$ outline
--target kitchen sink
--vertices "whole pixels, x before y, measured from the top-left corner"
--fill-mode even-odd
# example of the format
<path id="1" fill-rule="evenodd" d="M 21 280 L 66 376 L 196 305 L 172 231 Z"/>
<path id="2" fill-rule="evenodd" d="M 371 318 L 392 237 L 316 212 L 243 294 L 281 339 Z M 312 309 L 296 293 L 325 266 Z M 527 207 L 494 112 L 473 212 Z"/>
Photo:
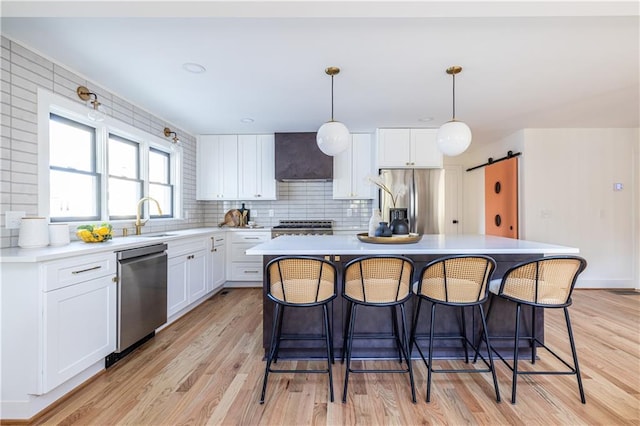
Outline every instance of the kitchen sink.
<path id="1" fill-rule="evenodd" d="M 154 238 L 167 237 L 176 235 L 177 234 L 168 233 L 164 233 L 162 234 L 155 234 L 145 235 L 141 235 L 141 237 L 150 238 Z"/>

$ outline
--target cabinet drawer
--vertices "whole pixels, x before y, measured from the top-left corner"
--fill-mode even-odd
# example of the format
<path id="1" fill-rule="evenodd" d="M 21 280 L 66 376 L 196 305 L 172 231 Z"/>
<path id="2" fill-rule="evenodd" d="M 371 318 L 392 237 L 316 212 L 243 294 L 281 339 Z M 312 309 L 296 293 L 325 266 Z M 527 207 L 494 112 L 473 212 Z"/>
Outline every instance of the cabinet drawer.
<path id="1" fill-rule="evenodd" d="M 169 258 L 175 257 L 180 255 L 189 254 L 201 250 L 206 250 L 210 249 L 210 238 L 205 238 L 200 237 L 198 238 L 193 238 L 180 240 L 170 241 L 168 242 L 168 246 L 167 253 Z"/>
<path id="2" fill-rule="evenodd" d="M 213 239 L 213 246 L 215 247 L 219 247 L 224 245 L 225 243 L 225 236 L 222 232 L 221 234 L 216 234 L 212 237 Z"/>
<path id="3" fill-rule="evenodd" d="M 231 280 L 236 281 L 262 281 L 263 277 L 262 267 L 262 263 L 252 263 L 234 262 L 231 266 Z"/>
<path id="4" fill-rule="evenodd" d="M 43 291 L 47 292 L 97 278 L 109 275 L 116 275 L 117 271 L 116 257 L 114 253 L 104 253 L 99 255 L 85 256 L 71 259 L 49 262 L 43 264 L 44 274 L 44 279 Z"/>
<path id="5" fill-rule="evenodd" d="M 253 244 L 233 244 L 231 247 L 231 262 L 239 262 L 252 263 L 261 262 L 262 258 L 261 256 L 250 255 L 246 255 L 245 251 L 253 246 Z"/>
<path id="6" fill-rule="evenodd" d="M 237 232 L 233 231 L 235 232 L 231 232 L 231 239 L 232 243 L 252 243 L 257 244 L 268 241 L 272 238 L 271 237 L 270 232 L 263 232 L 241 231 Z"/>

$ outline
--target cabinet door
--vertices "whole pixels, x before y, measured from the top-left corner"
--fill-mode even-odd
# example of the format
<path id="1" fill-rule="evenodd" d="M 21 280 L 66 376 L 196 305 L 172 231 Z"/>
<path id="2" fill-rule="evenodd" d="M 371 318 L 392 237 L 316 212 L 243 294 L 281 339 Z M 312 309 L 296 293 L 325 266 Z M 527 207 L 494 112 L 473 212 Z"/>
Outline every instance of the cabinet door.
<path id="1" fill-rule="evenodd" d="M 437 129 L 411 129 L 411 160 L 413 167 L 438 168 L 443 168 L 443 155 L 438 148 L 436 140 Z"/>
<path id="2" fill-rule="evenodd" d="M 349 199 L 354 197 L 355 195 L 352 188 L 352 178 L 353 172 L 352 168 L 353 146 L 353 141 L 354 135 L 351 135 L 351 140 L 349 146 L 349 148 L 333 157 L 333 199 Z"/>
<path id="3" fill-rule="evenodd" d="M 210 259 L 208 273 L 208 291 L 210 292 L 220 288 L 224 284 L 226 275 L 225 266 L 225 257 L 226 246 L 224 236 L 220 235 L 213 236 L 212 246 L 209 258 Z"/>
<path id="4" fill-rule="evenodd" d="M 238 148 L 236 135 L 200 135 L 197 141 L 197 174 L 196 187 L 197 199 L 210 200 L 237 199 L 238 195 Z"/>
<path id="5" fill-rule="evenodd" d="M 196 196 L 198 200 L 216 200 L 221 191 L 219 187 L 220 182 L 218 175 L 219 171 L 217 166 L 219 153 L 219 138 L 214 135 L 204 135 L 198 137 L 197 142 L 196 170 L 197 174 L 196 185 Z"/>
<path id="6" fill-rule="evenodd" d="M 187 266 L 188 260 L 186 254 L 168 259 L 168 273 L 167 306 L 167 316 L 169 317 L 176 313 L 188 305 L 188 296 L 187 287 L 188 277 Z"/>
<path id="7" fill-rule="evenodd" d="M 352 191 L 357 199 L 371 199 L 375 198 L 375 186 L 368 181 L 369 176 L 377 175 L 377 169 L 374 173 L 372 139 L 370 134 L 354 134 L 352 137 L 352 170 L 351 183 Z"/>
<path id="8" fill-rule="evenodd" d="M 378 139 L 378 168 L 391 167 L 408 167 L 412 166 L 410 157 L 411 147 L 410 129 L 378 129 L 377 135 Z"/>
<path id="9" fill-rule="evenodd" d="M 206 294 L 206 253 L 203 249 L 188 256 L 187 266 L 188 298 L 188 302 L 191 303 L 198 299 Z"/>
<path id="10" fill-rule="evenodd" d="M 116 284 L 113 280 L 113 276 L 109 275 L 45 293 L 44 318 L 43 392 L 46 393 L 102 359 L 116 349 Z"/>
<path id="11" fill-rule="evenodd" d="M 274 142 L 274 135 L 238 135 L 239 169 L 239 174 L 238 178 L 239 186 L 238 198 L 245 200 L 248 199 L 275 199 L 276 192 L 275 173 Z"/>
<path id="12" fill-rule="evenodd" d="M 375 197 L 374 185 L 367 181 L 367 177 L 378 174 L 374 170 L 374 163 L 371 136 L 367 134 L 352 134 L 349 148 L 343 152 L 334 157 L 333 199 L 371 199 Z"/>

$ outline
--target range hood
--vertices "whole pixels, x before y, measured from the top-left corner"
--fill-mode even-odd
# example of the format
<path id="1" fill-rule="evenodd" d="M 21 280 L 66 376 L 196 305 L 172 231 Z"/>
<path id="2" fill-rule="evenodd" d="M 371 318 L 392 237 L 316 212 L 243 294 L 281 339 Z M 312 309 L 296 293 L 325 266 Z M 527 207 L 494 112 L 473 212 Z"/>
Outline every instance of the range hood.
<path id="1" fill-rule="evenodd" d="M 333 157 L 324 154 L 317 146 L 315 132 L 309 132 L 307 133 L 275 133 L 275 176 L 277 181 L 293 181 L 297 180 L 318 181 L 331 181 L 333 178 Z"/>

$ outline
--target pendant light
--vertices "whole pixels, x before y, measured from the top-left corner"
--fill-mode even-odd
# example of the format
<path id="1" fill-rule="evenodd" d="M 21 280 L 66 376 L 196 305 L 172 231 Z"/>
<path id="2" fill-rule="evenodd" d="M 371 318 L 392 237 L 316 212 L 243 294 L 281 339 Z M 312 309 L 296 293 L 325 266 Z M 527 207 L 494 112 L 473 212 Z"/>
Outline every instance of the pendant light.
<path id="1" fill-rule="evenodd" d="M 344 151 L 348 148 L 350 140 L 350 134 L 348 128 L 342 123 L 333 119 L 333 77 L 341 71 L 338 67 L 328 67 L 325 71 L 331 78 L 331 120 L 322 125 L 317 132 L 316 140 L 318 146 L 323 153 L 330 156 L 334 156 Z"/>
<path id="2" fill-rule="evenodd" d="M 462 67 L 458 66 L 451 66 L 446 71 L 447 74 L 452 75 L 453 81 L 453 115 L 452 120 L 442 125 L 437 132 L 437 144 L 441 152 L 447 156 L 456 156 L 464 152 L 470 145 L 472 137 L 471 131 L 468 125 L 463 122 L 455 120 L 455 75 L 462 71 Z"/>

